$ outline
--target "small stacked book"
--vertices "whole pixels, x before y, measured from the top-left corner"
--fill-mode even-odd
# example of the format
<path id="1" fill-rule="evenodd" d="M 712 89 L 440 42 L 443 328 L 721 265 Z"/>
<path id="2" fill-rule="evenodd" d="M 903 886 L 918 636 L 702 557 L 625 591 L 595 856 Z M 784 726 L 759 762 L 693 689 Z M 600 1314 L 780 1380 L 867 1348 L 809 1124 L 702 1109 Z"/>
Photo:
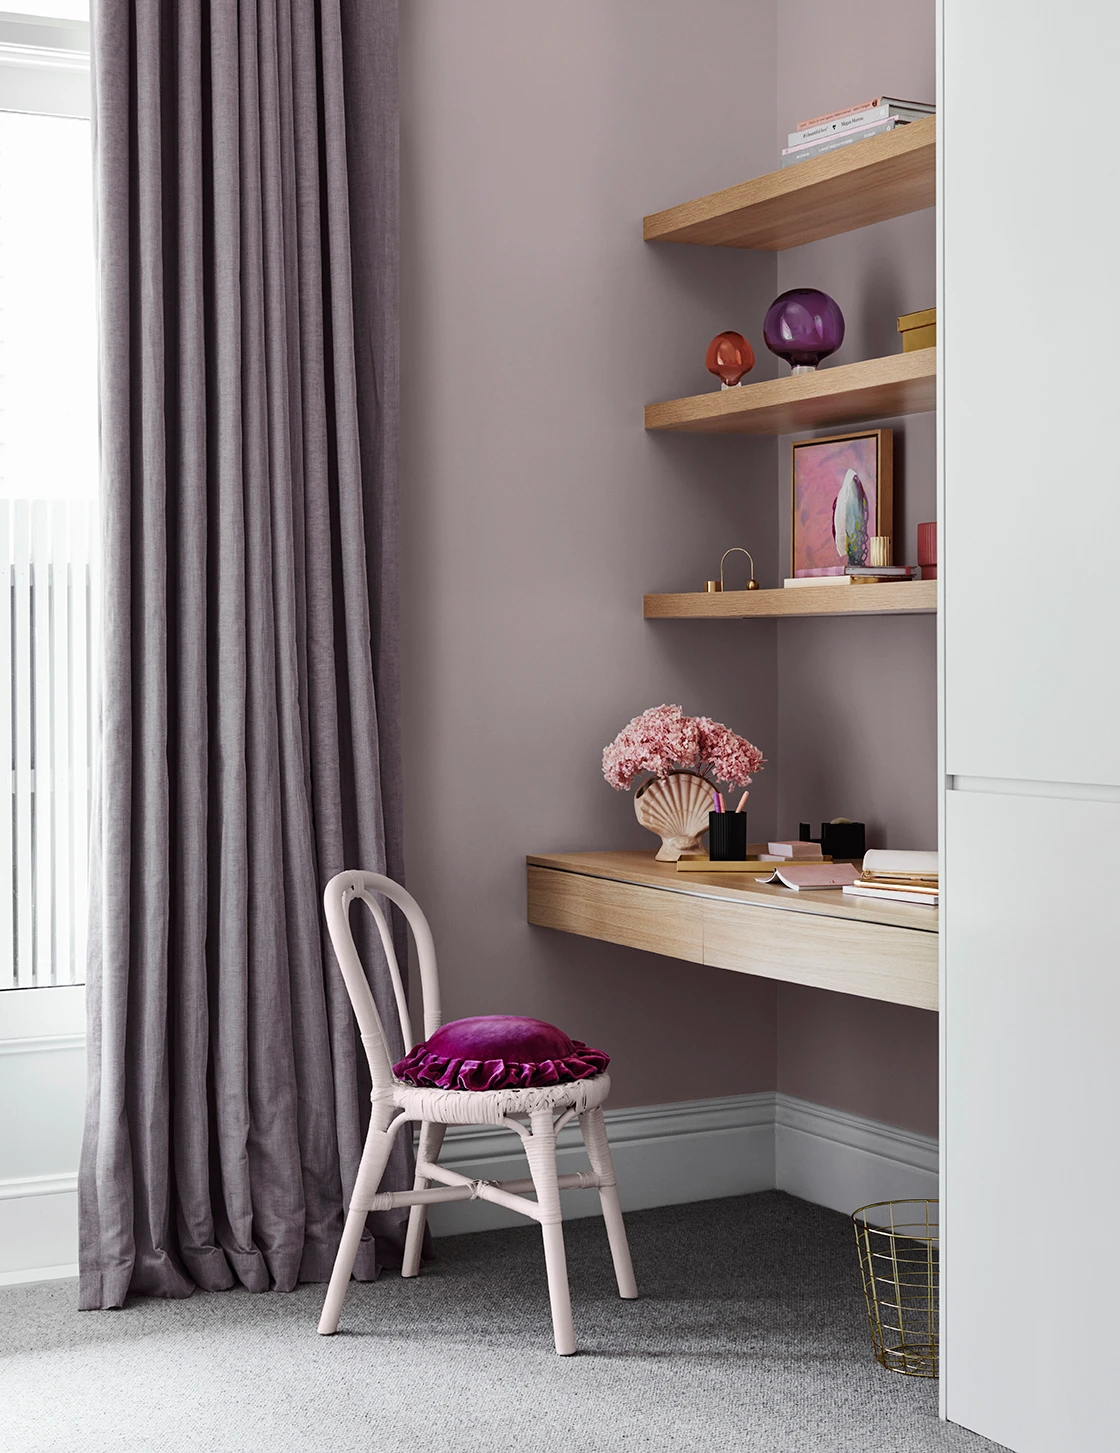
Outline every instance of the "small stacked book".
<path id="1" fill-rule="evenodd" d="M 888 131 L 935 113 L 933 104 L 880 96 L 839 111 L 800 122 L 796 131 L 789 134 L 787 147 L 783 149 L 781 163 L 783 168 L 802 160 L 821 155 L 854 142 Z"/>
<path id="2" fill-rule="evenodd" d="M 939 898 L 939 875 L 938 856 L 937 852 L 870 850 L 864 855 L 862 872 L 858 882 L 844 888 L 844 892 L 851 895 L 938 906 Z"/>
<path id="3" fill-rule="evenodd" d="M 713 861 L 706 855 L 683 857 L 676 862 L 677 872 L 726 872 L 770 875 L 777 864 L 800 863 L 831 864 L 832 858 L 823 856 L 819 843 L 787 840 L 782 842 L 746 844 L 746 858 Z"/>

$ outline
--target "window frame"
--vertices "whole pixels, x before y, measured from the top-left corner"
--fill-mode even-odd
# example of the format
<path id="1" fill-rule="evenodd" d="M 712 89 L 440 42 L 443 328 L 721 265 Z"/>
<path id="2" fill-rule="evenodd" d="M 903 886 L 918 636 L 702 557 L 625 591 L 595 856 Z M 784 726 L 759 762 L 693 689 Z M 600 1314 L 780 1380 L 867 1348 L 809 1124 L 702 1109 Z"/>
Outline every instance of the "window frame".
<path id="1" fill-rule="evenodd" d="M 0 110 L 91 120 L 89 25 L 80 21 L 16 15 L 0 11 Z"/>

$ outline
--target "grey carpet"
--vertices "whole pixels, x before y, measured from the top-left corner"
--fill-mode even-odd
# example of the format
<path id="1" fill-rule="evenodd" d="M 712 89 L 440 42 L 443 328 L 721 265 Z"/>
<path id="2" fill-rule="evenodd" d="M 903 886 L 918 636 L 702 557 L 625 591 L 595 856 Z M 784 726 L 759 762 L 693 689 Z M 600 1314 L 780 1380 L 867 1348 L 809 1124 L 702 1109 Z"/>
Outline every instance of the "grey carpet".
<path id="1" fill-rule="evenodd" d="M 135 1299 L 121 1311 L 77 1313 L 73 1281 L 0 1290 L 0 1447 L 22 1453 L 59 1453 L 63 1450 L 211 1450 L 215 1453 L 481 1452 L 600 1453 L 683 1450 L 725 1453 L 975 1453 L 998 1446 L 937 1418 L 937 1383 L 886 1373 L 872 1359 L 853 1240 L 848 1219 L 778 1192 L 633 1213 L 627 1218 L 641 1299 L 627 1303 L 616 1298 L 602 1222 L 587 1218 L 566 1226 L 579 1355 L 563 1360 L 553 1354 L 539 1232 L 534 1226 L 439 1240 L 436 1260 L 414 1281 L 388 1273 L 376 1284 L 352 1285 L 338 1337 L 320 1340 L 314 1332 L 324 1287 L 308 1285 L 288 1295 L 227 1292 L 175 1302 Z"/>

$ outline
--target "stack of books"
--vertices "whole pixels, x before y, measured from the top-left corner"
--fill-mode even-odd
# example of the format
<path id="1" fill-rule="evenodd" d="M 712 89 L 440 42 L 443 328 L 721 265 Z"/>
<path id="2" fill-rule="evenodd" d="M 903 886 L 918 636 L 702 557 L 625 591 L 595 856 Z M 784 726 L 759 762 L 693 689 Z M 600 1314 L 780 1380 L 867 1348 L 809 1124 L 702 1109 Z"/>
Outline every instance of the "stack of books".
<path id="1" fill-rule="evenodd" d="M 862 871 L 859 882 L 843 888 L 844 894 L 920 904 L 936 907 L 939 901 L 939 877 L 937 852 L 870 850 L 864 855 Z"/>
<path id="2" fill-rule="evenodd" d="M 781 163 L 783 168 L 803 160 L 818 156 L 860 140 L 888 131 L 935 113 L 934 104 L 908 101 L 882 96 L 855 105 L 846 109 L 800 122 L 796 131 L 789 134 L 787 147 L 783 149 Z"/>
<path id="3" fill-rule="evenodd" d="M 919 568 L 911 566 L 888 566 L 848 565 L 842 574 L 833 574 L 787 578 L 783 582 L 783 588 L 822 586 L 842 586 L 856 584 L 911 581 L 919 578 Z"/>

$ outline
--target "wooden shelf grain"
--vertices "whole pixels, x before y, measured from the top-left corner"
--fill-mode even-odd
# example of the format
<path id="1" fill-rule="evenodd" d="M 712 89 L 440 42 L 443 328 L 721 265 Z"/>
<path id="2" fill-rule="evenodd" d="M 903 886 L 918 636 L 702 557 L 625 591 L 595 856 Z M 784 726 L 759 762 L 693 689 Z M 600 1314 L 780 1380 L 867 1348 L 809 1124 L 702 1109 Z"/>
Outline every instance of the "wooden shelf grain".
<path id="1" fill-rule="evenodd" d="M 837 891 L 797 892 L 727 873 L 678 875 L 673 864 L 656 863 L 652 850 L 532 855 L 527 860 L 527 910 L 530 923 L 702 964 L 932 1010 L 938 1007 L 938 912 L 927 907 L 850 897 Z"/>
<path id="2" fill-rule="evenodd" d="M 930 117 L 652 215 L 644 218 L 644 240 L 778 251 L 934 206 L 936 117 Z"/>
<path id="3" fill-rule="evenodd" d="M 928 348 L 727 389 L 719 389 L 696 396 L 648 404 L 645 408 L 645 429 L 661 431 L 773 435 L 935 410 L 936 404 L 936 348 Z"/>
<path id="4" fill-rule="evenodd" d="M 734 619 L 880 615 L 885 614 L 934 614 L 937 609 L 937 581 L 904 581 L 871 585 L 798 587 L 770 590 L 648 594 L 644 598 L 645 619 Z"/>

